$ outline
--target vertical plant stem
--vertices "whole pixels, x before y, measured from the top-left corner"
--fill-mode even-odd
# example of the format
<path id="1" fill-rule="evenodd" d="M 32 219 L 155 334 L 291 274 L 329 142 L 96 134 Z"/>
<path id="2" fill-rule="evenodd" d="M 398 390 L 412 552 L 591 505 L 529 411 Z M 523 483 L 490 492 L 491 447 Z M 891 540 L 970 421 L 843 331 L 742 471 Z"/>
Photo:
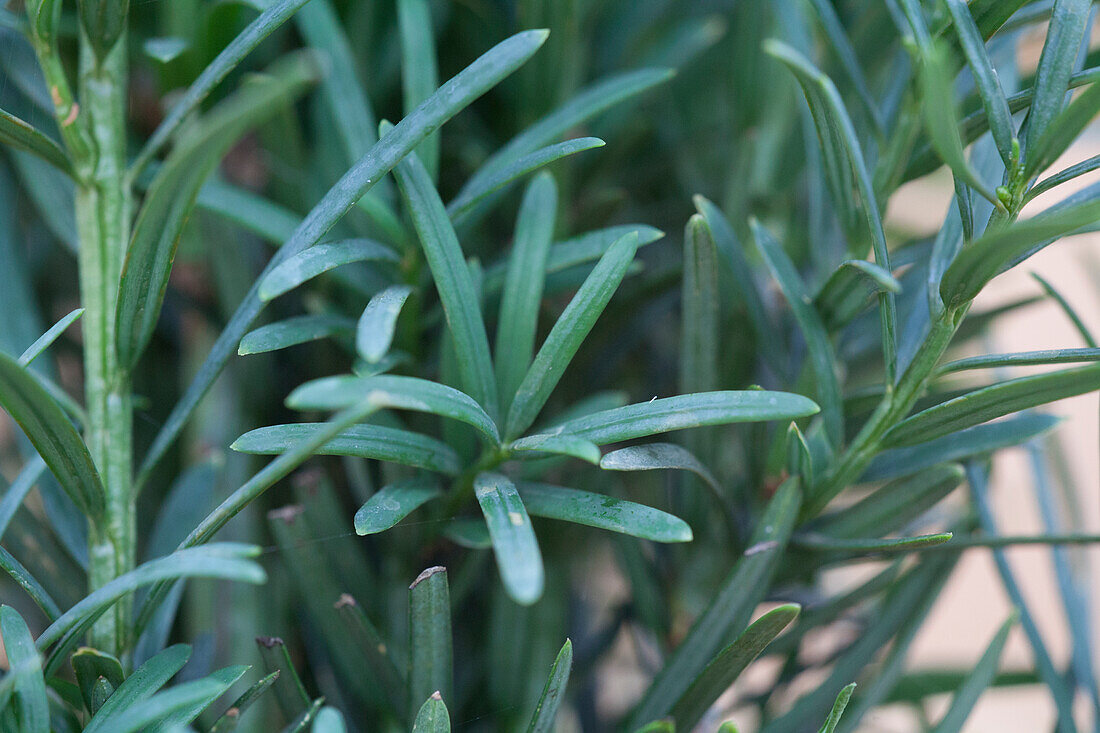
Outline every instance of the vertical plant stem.
<path id="1" fill-rule="evenodd" d="M 80 285 L 84 311 L 85 395 L 88 417 L 85 439 L 102 477 L 106 493 L 106 513 L 100 525 L 89 529 L 89 581 L 92 591 L 134 567 L 134 499 L 132 489 L 132 423 L 130 378 L 116 358 L 115 312 L 120 274 L 130 232 L 131 196 L 125 177 L 126 145 L 125 115 L 127 92 L 126 45 L 124 37 L 102 58 L 96 60 L 85 38 L 82 44 L 79 84 L 82 122 L 93 144 L 86 179 L 77 183 L 76 214 L 80 245 Z M 127 598 L 102 617 L 91 632 L 91 645 L 119 656 L 128 648 L 131 603 Z"/>
<path id="2" fill-rule="evenodd" d="M 802 510 L 803 518 L 809 518 L 818 515 L 832 499 L 860 476 L 880 450 L 880 441 L 887 431 L 908 414 L 927 386 L 941 357 L 945 352 L 969 308 L 968 304 L 958 309 L 944 311 L 932 324 L 931 330 L 895 388 L 888 390 L 882 401 L 836 463 L 832 465 L 813 495 L 809 497 Z"/>

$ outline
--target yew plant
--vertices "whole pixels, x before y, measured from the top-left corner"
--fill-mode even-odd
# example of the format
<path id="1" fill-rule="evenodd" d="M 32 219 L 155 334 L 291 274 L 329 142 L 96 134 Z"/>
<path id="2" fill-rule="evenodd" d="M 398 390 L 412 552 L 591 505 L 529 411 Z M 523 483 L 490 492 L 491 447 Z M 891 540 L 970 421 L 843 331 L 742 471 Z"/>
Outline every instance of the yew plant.
<path id="1" fill-rule="evenodd" d="M 596 730 L 853 731 L 882 705 L 902 705 L 918 730 L 960 731 L 987 687 L 1042 688 L 1060 733 L 1100 726 L 1089 574 L 1082 500 L 1096 497 L 1070 474 L 1051 402 L 1100 390 L 1100 347 L 1057 284 L 1038 279 L 1034 296 L 991 311 L 972 307 L 987 283 L 1044 248 L 1100 223 L 1099 184 L 1062 188 L 1100 168 L 1100 156 L 1060 166 L 1100 109 L 1089 0 L 744 0 L 738 3 L 536 0 L 452 4 L 427 0 L 182 0 L 131 5 L 121 0 L 13 0 L 0 10 L 0 406 L 6 414 L 0 457 L 0 630 L 7 661 L 0 683 L 0 730 L 7 732 Z M 962 668 L 913 668 L 908 653 L 964 551 L 991 552 L 1012 611 L 981 657 Z M 1047 545 L 1071 652 L 1067 663 L 1050 651 L 1010 563 L 1012 546 Z M 990 505 L 996 454 L 1009 447 L 1027 450 L 1041 535 L 1001 535 Z M 1080 343 L 1045 351 L 986 353 L 1001 317 L 1051 297 L 1079 331 Z M 884 223 L 887 205 L 905 183 L 930 174 L 954 180 L 954 198 L 931 237 Z M 1022 633 L 1033 655 L 1026 669 L 1000 663 L 1010 633 Z M 1042 36 L 1038 64 L 1021 64 L 1020 45 Z M 1040 193 L 1058 202 L 1021 214 Z M 775 663 L 738 679 L 760 657 Z"/>

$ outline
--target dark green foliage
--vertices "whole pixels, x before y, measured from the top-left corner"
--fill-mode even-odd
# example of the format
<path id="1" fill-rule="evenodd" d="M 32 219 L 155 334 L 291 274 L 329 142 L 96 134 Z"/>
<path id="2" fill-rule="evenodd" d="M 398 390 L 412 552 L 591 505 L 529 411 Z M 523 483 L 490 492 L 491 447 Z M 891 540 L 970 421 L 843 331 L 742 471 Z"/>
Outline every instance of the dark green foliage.
<path id="1" fill-rule="evenodd" d="M 923 710 L 929 696 L 951 693 L 935 731 L 958 731 L 989 686 L 1042 685 L 1055 703 L 1059 733 L 1073 732 L 1075 697 L 1100 713 L 1087 604 L 1090 576 L 1065 547 L 1097 541 L 1078 526 L 1049 403 L 1100 389 L 1100 349 L 1056 283 L 1041 283 L 1080 332 L 1081 345 L 988 355 L 980 336 L 1027 300 L 971 315 L 973 301 L 994 278 L 1071 234 L 1098 229 L 1100 198 L 1092 185 L 1023 220 L 1024 205 L 1100 167 L 1096 157 L 1050 172 L 1100 111 L 1090 3 L 975 0 L 664 2 L 525 0 L 480 3 L 253 0 L 241 3 L 26 0 L 0 13 L 0 405 L 7 414 L 0 495 L 0 626 L 9 665 L 0 680 L 0 731 L 172 731 L 551 731 L 565 717 L 584 730 L 739 730 L 717 703 L 758 656 L 780 663 L 771 687 L 733 688 L 765 733 L 857 731 L 880 704 Z M 987 547 L 1016 611 L 971 669 L 909 669 L 908 652 L 964 550 Z M 1004 553 L 1015 544 L 1049 544 L 1073 652 L 1068 667 L 1055 663 Z M 999 535 L 989 505 L 991 457 L 1017 445 L 1030 451 L 1043 534 Z M 946 165 L 955 186 L 951 208 L 932 236 L 915 237 L 883 220 L 902 183 Z M 1000 670 L 1001 651 L 1017 622 L 1033 651 L 1034 669 Z M 1024 76 L 1013 50 L 1049 17 L 1037 70 Z M 868 581 L 836 591 L 824 572 L 853 562 L 878 565 Z M 629 665 L 650 678 L 638 698 L 618 699 L 612 671 Z M 811 632 L 836 642 L 824 660 L 801 648 Z"/>

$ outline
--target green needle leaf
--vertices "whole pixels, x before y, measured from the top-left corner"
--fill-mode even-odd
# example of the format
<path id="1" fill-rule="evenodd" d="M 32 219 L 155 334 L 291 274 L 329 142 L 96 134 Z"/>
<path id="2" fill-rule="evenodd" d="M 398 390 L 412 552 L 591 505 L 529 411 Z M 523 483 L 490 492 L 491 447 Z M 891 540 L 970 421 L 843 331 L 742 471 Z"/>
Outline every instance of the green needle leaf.
<path id="1" fill-rule="evenodd" d="M 349 635 L 348 641 L 357 649 L 364 659 L 368 668 L 373 671 L 382 689 L 392 711 L 399 716 L 404 716 L 407 710 L 408 700 L 404 676 L 395 663 L 389 647 L 363 609 L 353 596 L 344 593 L 334 606 Z"/>
<path id="2" fill-rule="evenodd" d="M 204 678 L 179 684 L 134 703 L 111 717 L 103 718 L 94 730 L 115 733 L 133 733 L 150 730 L 172 730 L 177 726 L 185 726 L 230 688 L 232 684 L 243 675 L 248 668 L 244 666 L 228 668 Z M 93 730 L 91 725 L 84 730 Z"/>
<path id="3" fill-rule="evenodd" d="M 378 375 L 370 377 L 337 376 L 318 379 L 302 385 L 293 391 L 287 399 L 287 405 L 297 410 L 331 410 L 344 408 L 370 397 L 379 408 L 405 409 L 435 414 L 464 422 L 476 428 L 495 444 L 500 442 L 496 426 L 482 407 L 469 396 L 448 386 L 413 377 L 389 375 Z"/>
<path id="4" fill-rule="evenodd" d="M 936 369 L 936 376 L 967 370 L 1019 366 L 1048 365 L 1064 363 L 1091 362 L 1100 360 L 1100 348 L 1068 348 L 985 355 L 961 359 L 944 364 Z"/>
<path id="5" fill-rule="evenodd" d="M 414 720 L 412 729 L 413 733 L 450 733 L 451 729 L 448 711 L 439 691 L 433 693 L 421 707 Z"/>
<path id="6" fill-rule="evenodd" d="M 81 511 L 94 522 L 98 521 L 103 511 L 105 494 L 100 477 L 85 444 L 60 406 L 30 373 L 7 355 L 0 353 L 0 404 L 21 428 L 67 494 Z"/>
<path id="7" fill-rule="evenodd" d="M 642 69 L 623 73 L 601 80 L 578 92 L 568 101 L 516 136 L 492 155 L 466 183 L 458 194 L 459 198 L 466 198 L 468 191 L 484 188 L 486 181 L 521 158 L 550 143 L 563 134 L 595 116 L 670 79 L 674 72 L 669 69 Z"/>
<path id="8" fill-rule="evenodd" d="M 984 286 L 997 275 L 1009 269 L 1057 239 L 1100 220 L 1100 201 L 1094 200 L 1046 211 L 1032 218 L 987 233 L 964 247 L 944 274 L 939 288 L 943 301 L 948 307 L 956 307 L 975 298 Z"/>
<path id="9" fill-rule="evenodd" d="M 364 535 L 380 533 L 396 525 L 422 505 L 443 495 L 438 483 L 422 478 L 414 478 L 401 482 L 385 486 L 369 498 L 354 515 L 354 526 L 357 534 Z"/>
<path id="10" fill-rule="evenodd" d="M 932 145 L 957 178 L 963 181 L 999 209 L 1005 209 L 997 195 L 981 179 L 967 160 L 959 128 L 959 122 L 952 89 L 952 78 L 945 45 L 931 40 L 927 35 L 927 31 L 922 28 L 917 33 L 917 57 L 919 69 L 918 79 L 920 84 L 925 125 Z M 914 7 L 910 18 L 913 23 L 922 23 L 919 17 L 920 9 Z"/>
<path id="11" fill-rule="evenodd" d="M 464 387 L 485 409 L 491 417 L 498 414 L 497 388 L 491 360 L 488 340 L 474 283 L 456 234 L 430 177 L 414 154 L 397 164 L 396 177 L 418 234 L 441 301 L 453 342 Z"/>
<path id="12" fill-rule="evenodd" d="M 527 733 L 552 733 L 555 719 L 567 686 L 573 660 L 573 652 L 571 640 L 567 639 L 554 661 L 550 674 L 544 687 L 531 720 L 527 729 Z"/>
<path id="13" fill-rule="evenodd" d="M 864 554 L 881 555 L 917 551 L 931 547 L 941 546 L 949 542 L 954 536 L 949 532 L 935 534 L 887 539 L 840 539 L 814 534 L 797 534 L 792 537 L 791 545 L 808 551 L 844 554 Z"/>
<path id="14" fill-rule="evenodd" d="M 1100 365 L 1095 365 L 1020 378 L 981 388 L 923 411 L 897 424 L 883 437 L 882 444 L 886 447 L 902 447 L 935 439 L 1011 413 L 1100 389 Z"/>
<path id="15" fill-rule="evenodd" d="M 911 447 L 886 450 L 879 453 L 860 479 L 864 482 L 887 480 L 921 472 L 937 464 L 988 454 L 1000 449 L 1022 444 L 1051 430 L 1058 425 L 1060 419 L 1047 415 L 1029 413 L 955 432 L 947 436 Z"/>
<path id="16" fill-rule="evenodd" d="M 810 363 L 816 382 L 816 394 L 822 406 L 826 430 L 831 443 L 838 446 L 843 444 L 843 414 L 839 383 L 835 368 L 836 358 L 829 336 L 818 312 L 813 308 L 811 299 L 791 260 L 778 242 L 754 219 L 750 224 L 758 247 L 789 305 L 807 345 Z"/>
<path id="17" fill-rule="evenodd" d="M 863 260 L 848 260 L 838 265 L 829 278 L 814 297 L 813 304 L 827 329 L 831 331 L 837 330 L 846 325 L 862 311 L 875 294 L 887 292 L 894 293 L 900 292 L 902 286 L 891 274 L 874 264 Z"/>
<path id="18" fill-rule="evenodd" d="M 538 483 L 523 481 L 517 485 L 525 507 L 530 515 L 570 522 L 629 535 L 662 543 L 687 542 L 692 540 L 692 530 L 682 519 L 648 506 L 599 494 Z"/>
<path id="19" fill-rule="evenodd" d="M 282 262 L 259 281 L 259 297 L 264 301 L 268 301 L 292 290 L 307 281 L 323 273 L 352 262 L 370 260 L 397 261 L 397 255 L 385 245 L 369 239 L 350 239 L 315 245 Z"/>
<path id="20" fill-rule="evenodd" d="M 553 177 L 544 172 L 535 177 L 525 191 L 517 219 L 514 242 L 508 261 L 494 350 L 496 374 L 500 390 L 502 408 L 508 408 L 531 363 L 534 347 L 547 264 L 557 212 L 558 192 Z"/>
<path id="21" fill-rule="evenodd" d="M 632 446 L 609 452 L 600 459 L 599 464 L 603 470 L 628 471 L 662 470 L 671 469 L 690 471 L 700 477 L 717 496 L 723 496 L 722 488 L 711 472 L 687 449 L 671 443 L 650 443 L 642 445 Z"/>
<path id="22" fill-rule="evenodd" d="M 411 112 L 438 88 L 438 74 L 430 4 L 427 0 L 398 0 L 396 7 L 398 26 L 401 41 L 403 109 L 406 115 Z M 423 161 L 433 180 L 438 178 L 440 147 L 439 134 L 433 134 L 426 138 L 416 150 L 417 156 Z"/>
<path id="23" fill-rule="evenodd" d="M 1030 179 L 1050 167 L 1061 154 L 1065 152 L 1093 120 L 1100 111 L 1100 87 L 1094 84 L 1075 98 L 1069 105 L 1050 121 L 1047 131 L 1036 141 L 1034 149 L 1028 149 L 1024 174 Z"/>
<path id="24" fill-rule="evenodd" d="M 872 245 L 876 263 L 885 271 L 891 271 L 889 252 L 873 184 L 854 126 L 832 81 L 793 48 L 773 39 L 764 41 L 764 51 L 781 62 L 794 74 L 801 87 L 813 118 L 825 167 L 827 182 L 841 221 L 850 237 L 856 237 L 856 227 L 862 213 Z M 884 360 L 887 381 L 893 381 L 896 364 L 896 306 L 892 292 L 884 292 L 879 295 Z M 836 428 L 835 419 L 828 417 L 832 406 L 825 404 L 826 421 L 833 423 L 832 430 Z"/>
<path id="25" fill-rule="evenodd" d="M 842 689 L 838 694 L 833 706 L 827 719 L 820 729 L 818 733 L 834 733 L 840 721 L 850 699 L 856 687 L 856 683 L 853 682 Z"/>
<path id="26" fill-rule="evenodd" d="M 402 308 L 412 291 L 411 286 L 395 285 L 389 287 L 372 297 L 359 319 L 356 332 L 356 348 L 360 356 L 369 363 L 377 363 L 388 353 L 393 340 L 398 317 Z"/>
<path id="27" fill-rule="evenodd" d="M 749 626 L 736 640 L 722 650 L 694 680 L 672 708 L 671 714 L 678 727 L 687 730 L 693 729 L 717 698 L 730 687 L 741 673 L 799 614 L 801 607 L 797 604 L 786 604 L 771 610 Z"/>
<path id="28" fill-rule="evenodd" d="M 961 46 L 975 80 L 996 146 L 1007 169 L 1011 170 L 1016 163 L 1014 153 L 1015 130 L 1005 95 L 985 48 L 985 43 L 965 0 L 946 0 L 946 5 Z"/>
<path id="29" fill-rule="evenodd" d="M 97 681 L 101 680 L 107 684 L 110 693 L 119 688 L 125 678 L 121 664 L 118 659 L 111 655 L 89 647 L 83 647 L 73 654 L 70 660 L 86 709 L 94 716 L 104 700 L 95 700 Z"/>
<path id="30" fill-rule="evenodd" d="M 913 522 L 950 493 L 963 481 L 963 469 L 957 464 L 943 464 L 930 467 L 909 477 L 892 482 L 876 490 L 861 500 L 839 511 L 822 517 L 812 525 L 815 532 L 832 537 L 852 539 L 863 536 L 888 534 L 900 530 Z"/>
<path id="31" fill-rule="evenodd" d="M 436 439 L 410 431 L 378 425 L 356 425 L 344 430 L 337 436 L 314 451 L 315 455 L 330 455 L 351 456 L 398 463 L 450 475 L 457 475 L 461 470 L 461 461 L 453 449 Z M 326 429 L 326 423 L 297 423 L 257 428 L 242 435 L 230 446 L 234 451 L 258 455 L 281 455 Z"/>
<path id="32" fill-rule="evenodd" d="M 516 437 L 532 425 L 582 343 L 617 289 L 634 257 L 639 241 L 635 234 L 627 234 L 611 246 L 587 278 L 556 322 L 537 354 L 517 390 L 507 416 L 505 434 L 509 437 Z"/>
<path id="33" fill-rule="evenodd" d="M 0 604 L 0 635 L 3 639 L 8 663 L 8 674 L 14 677 L 14 705 L 10 708 L 3 706 L 9 715 L 14 712 L 17 716 L 20 724 L 19 731 L 29 733 L 45 733 L 50 730 L 50 712 L 46 686 L 42 668 L 42 661 L 28 627 L 20 615 L 10 606 Z"/>
<path id="34" fill-rule="evenodd" d="M 568 156 L 604 146 L 605 142 L 599 138 L 585 137 L 553 144 L 537 150 L 518 159 L 480 181 L 477 187 L 466 187 L 447 206 L 446 210 L 449 217 L 458 225 L 464 223 L 483 200 L 528 174 Z"/>
<path id="35" fill-rule="evenodd" d="M 1056 116 L 1062 110 L 1071 75 L 1076 68 L 1075 60 L 1080 52 L 1091 4 L 1090 0 L 1055 0 L 1043 48 L 1036 73 L 1035 92 L 1028 118 L 1025 151 L 1025 159 L 1031 157 L 1032 153 L 1040 148 L 1040 140 L 1047 132 Z"/>
<path id="36" fill-rule="evenodd" d="M 565 434 L 537 434 L 526 438 L 522 438 L 510 444 L 509 449 L 515 453 L 544 453 L 555 454 L 573 457 L 598 466 L 601 460 L 601 453 L 597 445 L 581 438 Z"/>
<path id="37" fill-rule="evenodd" d="M 720 329 L 719 312 L 718 255 L 716 244 L 705 218 L 698 213 L 690 218 L 685 231 L 683 263 L 680 365 L 680 384 L 683 391 L 692 392 L 711 390 L 719 386 L 718 376 Z"/>
<path id="38" fill-rule="evenodd" d="M 505 476 L 495 473 L 479 473 L 474 482 L 475 492 L 487 525 L 502 581 L 509 596 L 520 605 L 531 605 L 542 596 L 544 582 L 544 573 L 541 553 L 529 517 L 515 485 Z"/>
<path id="39" fill-rule="evenodd" d="M 348 334 L 355 328 L 355 322 L 347 317 L 325 314 L 296 316 L 260 327 L 246 334 L 241 340 L 238 350 L 239 355 L 250 355 L 270 352 L 343 334 Z"/>
<path id="40" fill-rule="evenodd" d="M 424 570 L 409 587 L 409 675 L 410 717 L 414 717 L 422 699 L 427 695 L 449 695 L 452 688 L 452 644 L 451 611 L 447 572 L 446 568 L 437 566 Z M 425 694 L 424 689 L 433 691 Z"/>
<path id="41" fill-rule="evenodd" d="M 2 547 L 0 547 L 0 568 L 10 576 L 27 594 L 30 598 L 43 612 L 52 623 L 62 614 L 57 604 L 41 584 L 18 560 Z"/>
<path id="42" fill-rule="evenodd" d="M 84 312 L 84 308 L 79 308 L 72 311 L 57 322 L 24 351 L 18 360 L 20 367 L 26 367 L 31 363 L 53 343 L 68 327 L 82 316 Z"/>
<path id="43" fill-rule="evenodd" d="M 276 675 L 273 685 L 273 694 L 284 719 L 291 720 L 310 707 L 311 701 L 294 664 L 284 641 L 278 637 L 260 636 L 255 639 L 265 669 L 272 675 Z"/>
<path id="44" fill-rule="evenodd" d="M 20 150 L 25 150 L 34 154 L 68 174 L 72 175 L 72 163 L 66 151 L 58 144 L 27 122 L 0 108 L 0 142 Z"/>
<path id="45" fill-rule="evenodd" d="M 637 233 L 639 240 L 639 247 L 655 242 L 663 237 L 664 233 L 650 226 L 633 224 L 635 225 L 618 225 L 596 230 L 551 244 L 544 272 L 547 277 L 596 260 L 600 259 L 614 243 L 631 232 Z M 503 290 L 508 262 L 499 262 L 488 268 L 485 274 L 484 291 L 490 295 L 495 294 Z"/>
<path id="46" fill-rule="evenodd" d="M 798 478 L 786 481 L 780 486 L 760 517 L 747 548 L 711 599 L 706 609 L 696 620 L 682 642 L 668 658 L 630 717 L 628 727 L 633 730 L 650 721 L 668 714 L 731 636 L 742 631 L 748 624 L 752 612 L 763 597 L 784 552 L 799 511 L 802 498 Z"/>
<path id="47" fill-rule="evenodd" d="M 810 399 L 789 393 L 750 390 L 746 391 L 719 391 L 669 397 L 601 411 L 566 421 L 551 429 L 547 434 L 569 434 L 602 445 L 679 430 L 701 426 L 776 420 L 790 420 L 815 414 L 819 408 Z"/>
<path id="48" fill-rule="evenodd" d="M 280 676 L 279 672 L 275 671 L 262 678 L 251 686 L 234 701 L 224 714 L 217 719 L 209 729 L 210 733 L 227 733 L 235 729 L 237 720 L 258 699 L 273 686 Z"/>
<path id="49" fill-rule="evenodd" d="M 126 678 L 114 692 L 102 705 L 96 715 L 85 729 L 86 733 L 93 733 L 97 730 L 104 730 L 102 723 L 121 714 L 135 705 L 149 698 L 172 678 L 188 661 L 191 651 L 187 645 L 178 644 L 170 647 L 151 658 Z"/>

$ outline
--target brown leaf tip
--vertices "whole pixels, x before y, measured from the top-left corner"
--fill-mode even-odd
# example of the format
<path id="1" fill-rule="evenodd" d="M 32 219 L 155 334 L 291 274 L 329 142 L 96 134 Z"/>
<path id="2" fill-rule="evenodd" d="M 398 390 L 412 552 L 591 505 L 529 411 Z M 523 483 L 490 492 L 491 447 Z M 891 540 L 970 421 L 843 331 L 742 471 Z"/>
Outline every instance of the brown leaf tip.
<path id="1" fill-rule="evenodd" d="M 286 524 L 292 524 L 305 510 L 303 505 L 293 504 L 271 510 L 267 513 L 267 518 L 272 521 L 277 520 L 281 520 Z"/>
<path id="2" fill-rule="evenodd" d="M 410 590 L 426 579 L 440 572 L 446 573 L 446 568 L 442 566 L 433 566 L 422 571 L 409 587 Z"/>

